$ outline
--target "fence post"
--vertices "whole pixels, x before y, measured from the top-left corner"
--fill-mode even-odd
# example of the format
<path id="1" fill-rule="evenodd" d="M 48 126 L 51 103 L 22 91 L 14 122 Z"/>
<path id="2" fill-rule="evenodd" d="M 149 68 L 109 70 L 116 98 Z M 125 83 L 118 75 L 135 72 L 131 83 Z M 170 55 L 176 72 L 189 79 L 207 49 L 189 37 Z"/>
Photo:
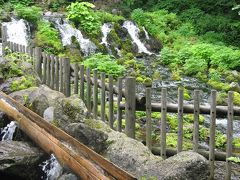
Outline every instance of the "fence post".
<path id="1" fill-rule="evenodd" d="M 71 87 L 70 82 L 70 60 L 68 58 L 64 58 L 63 61 L 63 66 L 64 70 L 63 68 L 64 74 L 64 93 L 68 98 L 71 94 L 71 90 L 70 85 Z"/>
<path id="2" fill-rule="evenodd" d="M 80 65 L 80 97 L 84 102 L 84 65 Z"/>
<path id="3" fill-rule="evenodd" d="M 133 77 L 128 77 L 126 78 L 125 87 L 126 96 L 125 97 L 126 101 L 125 110 L 126 122 L 125 131 L 127 136 L 133 138 L 135 138 L 135 121 L 136 97 L 135 95 L 136 91 L 136 79 Z"/>
<path id="4" fill-rule="evenodd" d="M 42 49 L 39 47 L 35 47 L 35 54 L 34 52 L 35 56 L 35 69 L 37 73 L 41 80 L 42 80 Z"/>
<path id="5" fill-rule="evenodd" d="M 105 73 L 101 73 L 101 120 L 104 121 L 105 121 L 105 98 L 106 100 L 105 95 L 106 95 L 105 92 Z"/>
<path id="6" fill-rule="evenodd" d="M 79 74 L 78 76 L 79 68 L 78 63 L 75 63 L 74 66 L 74 94 L 78 94 L 78 86 Z"/>
<path id="7" fill-rule="evenodd" d="M 94 83 L 93 90 L 93 116 L 96 120 L 97 119 L 98 107 L 98 79 L 97 72 L 96 68 L 93 72 Z"/>
<path id="8" fill-rule="evenodd" d="M 123 86 L 122 84 L 123 78 L 121 77 L 122 78 L 118 78 L 118 91 L 117 106 L 117 129 L 120 133 L 122 130 L 122 111 L 120 107 L 120 104 L 122 100 L 122 86 Z"/>
<path id="9" fill-rule="evenodd" d="M 152 140 L 151 136 L 152 132 L 152 126 L 151 111 L 151 87 L 147 87 L 146 90 L 146 117 L 147 121 L 146 126 L 146 145 L 149 149 L 150 151 L 152 148 Z"/>
<path id="10" fill-rule="evenodd" d="M 232 156 L 232 148 L 233 132 L 233 92 L 231 91 L 229 92 L 228 93 L 228 113 L 227 130 L 227 140 L 226 157 L 226 171 L 225 178 L 226 180 L 230 180 L 231 178 L 231 162 L 227 159 Z"/>
<path id="11" fill-rule="evenodd" d="M 50 86 L 53 90 L 54 89 L 54 85 L 55 73 L 55 59 L 54 55 L 50 55 L 51 63 L 51 69 L 50 67 L 51 70 L 50 75 L 51 73 L 51 77 Z"/>
<path id="12" fill-rule="evenodd" d="M 215 167 L 214 163 L 215 159 L 215 136 L 216 120 L 216 90 L 212 90 L 211 93 L 211 109 L 210 114 L 211 118 L 210 119 L 210 138 L 209 157 L 210 171 L 210 175 L 209 179 L 214 179 L 214 171 Z"/>
<path id="13" fill-rule="evenodd" d="M 182 151 L 183 137 L 183 104 L 184 90 L 181 88 L 179 88 L 178 91 L 178 135 L 177 150 L 178 153 Z"/>
<path id="14" fill-rule="evenodd" d="M 43 81 L 42 79 L 43 84 L 46 84 L 47 74 L 47 60 L 46 55 L 43 51 L 42 55 L 43 59 Z"/>
<path id="15" fill-rule="evenodd" d="M 6 26 L 2 26 L 2 30 L 1 28 L 2 32 L 2 56 L 6 55 L 5 54 L 5 49 L 7 45 L 7 27 Z"/>
<path id="16" fill-rule="evenodd" d="M 63 58 L 58 59 L 60 60 L 59 64 L 60 68 L 59 66 L 60 70 L 59 74 L 60 76 L 60 92 L 62 92 L 63 94 L 64 90 L 63 79 Z"/>
<path id="17" fill-rule="evenodd" d="M 51 82 L 50 73 L 50 56 L 48 53 L 46 59 L 47 57 L 47 69 L 46 76 L 47 74 L 46 78 L 46 82 L 47 86 L 50 86 L 50 80 Z"/>
<path id="18" fill-rule="evenodd" d="M 55 68 L 56 66 L 55 73 L 55 88 L 58 92 L 59 90 L 59 57 L 55 57 Z"/>
<path id="19" fill-rule="evenodd" d="M 161 157 L 164 159 L 166 159 L 166 128 L 167 112 L 167 90 L 166 88 L 162 88 L 161 99 L 161 105 L 162 103 L 161 112 Z"/>
<path id="20" fill-rule="evenodd" d="M 199 112 L 200 114 L 199 105 L 200 96 L 199 98 L 200 91 L 198 90 L 194 90 L 194 126 L 193 141 L 193 149 L 196 153 L 197 152 L 199 144 Z"/>
<path id="21" fill-rule="evenodd" d="M 114 109 L 113 108 L 113 76 L 111 75 L 109 75 L 109 94 L 108 92 L 109 96 L 109 124 L 110 128 L 114 129 L 113 128 L 114 119 L 113 115 L 114 117 L 113 113 Z"/>
<path id="22" fill-rule="evenodd" d="M 87 98 L 86 102 L 87 106 L 89 112 L 91 113 L 91 75 L 90 70 L 91 69 L 87 68 L 87 93 L 86 91 Z"/>

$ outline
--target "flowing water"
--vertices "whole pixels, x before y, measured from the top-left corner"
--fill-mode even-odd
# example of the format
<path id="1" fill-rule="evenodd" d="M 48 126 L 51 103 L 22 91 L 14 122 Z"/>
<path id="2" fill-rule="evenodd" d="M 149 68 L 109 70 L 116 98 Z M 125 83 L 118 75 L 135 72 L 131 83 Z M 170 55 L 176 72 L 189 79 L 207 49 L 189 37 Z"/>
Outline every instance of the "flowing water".
<path id="1" fill-rule="evenodd" d="M 150 55 L 154 54 L 150 52 L 141 41 L 139 38 L 140 29 L 131 21 L 125 21 L 123 25 L 124 28 L 126 28 L 133 42 L 136 43 L 136 44 L 138 48 L 138 52 L 141 53 L 145 53 L 149 55 Z"/>
<path id="2" fill-rule="evenodd" d="M 72 44 L 72 37 L 75 37 L 79 44 L 82 52 L 83 52 L 84 56 L 88 56 L 95 53 L 95 52 L 97 48 L 95 44 L 91 41 L 88 39 L 84 38 L 80 30 L 77 29 L 73 27 L 65 20 L 64 19 L 62 24 L 61 21 L 61 19 L 57 19 L 55 22 L 56 24 L 57 30 L 58 28 L 61 34 L 63 46 L 70 45 Z"/>
<path id="3" fill-rule="evenodd" d="M 63 169 L 63 168 L 59 163 L 56 158 L 53 154 L 51 154 L 50 159 L 49 159 L 45 161 L 41 164 L 39 165 L 42 167 L 42 171 L 43 171 L 45 175 L 42 179 L 47 180 L 53 180 L 57 179 L 62 175 Z"/>
<path id="4" fill-rule="evenodd" d="M 7 41 L 10 41 L 18 44 L 27 46 L 29 41 L 30 33 L 30 29 L 28 23 L 26 23 L 23 19 L 17 20 L 16 20 L 12 18 L 12 21 L 10 22 L 4 22 L 3 25 L 7 27 Z"/>
<path id="5" fill-rule="evenodd" d="M 143 28 L 146 38 L 146 39 L 150 39 L 149 35 L 147 31 L 143 25 L 142 29 Z"/>
<path id="6" fill-rule="evenodd" d="M 113 28 L 111 23 L 104 23 L 102 27 L 101 28 L 102 33 L 103 35 L 101 44 L 103 44 L 108 48 L 109 45 L 107 41 L 108 34 L 111 32 L 112 28 Z"/>
<path id="7" fill-rule="evenodd" d="M 12 140 L 13 138 L 13 137 L 15 130 L 18 125 L 16 121 L 12 121 L 4 128 L 3 129 L 1 132 L 2 141 Z"/>

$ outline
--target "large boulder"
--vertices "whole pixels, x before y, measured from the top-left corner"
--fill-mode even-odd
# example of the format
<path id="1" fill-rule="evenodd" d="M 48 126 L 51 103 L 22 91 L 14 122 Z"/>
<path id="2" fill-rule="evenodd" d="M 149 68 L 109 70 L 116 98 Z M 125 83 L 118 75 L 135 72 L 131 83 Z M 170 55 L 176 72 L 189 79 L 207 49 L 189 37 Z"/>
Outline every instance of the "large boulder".
<path id="1" fill-rule="evenodd" d="M 15 176 L 21 179 L 40 179 L 39 170 L 40 170 L 39 163 L 41 162 L 44 155 L 42 151 L 39 149 L 25 142 L 15 141 L 1 141 L 0 144 L 0 175 L 2 174 L 7 177 L 9 176 L 13 177 Z"/>

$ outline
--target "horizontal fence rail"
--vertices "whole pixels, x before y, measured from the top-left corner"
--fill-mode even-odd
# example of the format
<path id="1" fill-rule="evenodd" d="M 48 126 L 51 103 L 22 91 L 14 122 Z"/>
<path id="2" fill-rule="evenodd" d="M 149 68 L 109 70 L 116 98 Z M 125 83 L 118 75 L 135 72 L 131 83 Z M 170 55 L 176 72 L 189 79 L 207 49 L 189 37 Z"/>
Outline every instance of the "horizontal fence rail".
<path id="1" fill-rule="evenodd" d="M 193 150 L 201 154 L 209 159 L 210 169 L 210 178 L 213 178 L 215 169 L 214 164 L 216 160 L 226 161 L 226 179 L 231 179 L 231 162 L 226 158 L 233 156 L 237 156 L 233 152 L 232 142 L 233 138 L 233 116 L 240 116 L 240 107 L 233 106 L 233 92 L 228 92 L 228 106 L 216 106 L 216 98 L 217 92 L 214 90 L 211 91 L 211 105 L 200 105 L 200 90 L 194 90 L 194 100 L 193 104 L 184 104 L 183 89 L 179 88 L 178 93 L 178 104 L 167 103 L 167 88 L 162 88 L 161 95 L 161 102 L 157 103 L 153 103 L 151 99 L 151 88 L 146 86 L 146 93 L 144 97 L 140 96 L 136 93 L 136 79 L 132 77 L 120 78 L 115 82 L 112 76 L 104 73 L 99 73 L 95 69 L 91 74 L 91 70 L 76 63 L 71 65 L 69 59 L 46 54 L 38 47 L 33 48 L 25 47 L 12 43 L 6 42 L 5 47 L 9 46 L 10 50 L 14 52 L 28 53 L 34 58 L 33 64 L 36 71 L 43 83 L 55 90 L 62 92 L 68 97 L 73 93 L 78 95 L 85 103 L 89 112 L 97 119 L 107 122 L 112 129 L 116 129 L 120 132 L 124 131 L 130 138 L 135 138 L 136 111 L 142 111 L 146 112 L 146 145 L 154 154 L 158 154 L 165 158 L 170 155 L 183 151 L 183 115 L 189 113 L 194 115 L 193 129 Z M 209 151 L 204 151 L 199 148 L 199 114 L 205 114 L 210 115 L 210 144 Z M 227 148 L 225 153 L 215 151 L 216 141 L 216 117 L 223 117 L 227 117 Z M 177 131 L 178 135 L 176 150 L 167 148 L 166 140 L 167 134 L 167 113 L 177 113 L 178 125 Z M 152 112 L 161 112 L 160 127 L 160 148 L 152 147 Z M 123 119 L 125 119 L 125 129 L 122 129 Z M 116 120 L 116 126 L 113 125 Z M 117 106 L 114 108 L 114 103 Z"/>

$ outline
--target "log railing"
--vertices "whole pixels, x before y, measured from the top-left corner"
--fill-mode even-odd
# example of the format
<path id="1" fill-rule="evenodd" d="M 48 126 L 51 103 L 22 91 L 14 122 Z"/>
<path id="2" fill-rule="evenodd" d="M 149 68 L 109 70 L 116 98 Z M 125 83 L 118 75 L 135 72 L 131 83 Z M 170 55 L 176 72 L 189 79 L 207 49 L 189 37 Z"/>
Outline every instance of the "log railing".
<path id="1" fill-rule="evenodd" d="M 217 92 L 214 90 L 211 91 L 211 105 L 200 105 L 199 89 L 194 91 L 194 104 L 184 104 L 182 88 L 178 90 L 178 104 L 171 104 L 167 102 L 167 89 L 162 87 L 161 102 L 157 103 L 152 103 L 151 96 L 151 87 L 146 87 L 145 97 L 141 97 L 136 94 L 136 79 L 132 77 L 118 78 L 115 86 L 113 77 L 104 73 L 99 73 L 94 69 L 91 75 L 90 69 L 86 68 L 82 65 L 76 64 L 71 64 L 69 59 L 46 54 L 39 47 L 31 48 L 22 47 L 13 43 L 6 42 L 6 45 L 14 52 L 28 53 L 33 57 L 35 70 L 41 79 L 43 83 L 55 90 L 63 93 L 69 97 L 72 93 L 77 94 L 84 101 L 90 113 L 97 119 L 108 122 L 109 126 L 114 130 L 114 121 L 117 121 L 117 125 L 116 130 L 122 132 L 122 123 L 123 115 L 126 121 L 124 133 L 131 138 L 135 138 L 135 115 L 136 111 L 145 111 L 147 119 L 146 126 L 146 146 L 156 154 L 160 154 L 164 158 L 170 155 L 183 151 L 183 114 L 190 113 L 194 115 L 193 150 L 209 158 L 210 166 L 210 177 L 213 178 L 214 174 L 214 164 L 215 160 L 226 160 L 226 178 L 230 180 L 231 172 L 231 162 L 228 161 L 228 157 L 235 156 L 232 152 L 233 116 L 240 116 L 240 107 L 233 106 L 233 92 L 228 92 L 228 106 L 216 106 L 216 98 Z M 227 138 L 227 146 L 226 153 L 219 153 L 215 151 L 215 141 L 216 131 L 215 133 L 216 119 L 219 116 L 224 116 L 228 118 Z M 166 117 L 169 112 L 178 114 L 178 137 L 176 150 L 169 150 L 166 146 Z M 206 114 L 210 115 L 210 145 L 209 152 L 199 149 L 199 114 Z M 151 140 L 152 129 L 151 112 L 161 112 L 161 130 L 161 138 L 160 149 L 152 146 L 152 138 Z M 114 117 L 114 101 L 116 104 L 117 113 Z M 108 112 L 106 112 L 106 105 L 108 105 Z"/>

